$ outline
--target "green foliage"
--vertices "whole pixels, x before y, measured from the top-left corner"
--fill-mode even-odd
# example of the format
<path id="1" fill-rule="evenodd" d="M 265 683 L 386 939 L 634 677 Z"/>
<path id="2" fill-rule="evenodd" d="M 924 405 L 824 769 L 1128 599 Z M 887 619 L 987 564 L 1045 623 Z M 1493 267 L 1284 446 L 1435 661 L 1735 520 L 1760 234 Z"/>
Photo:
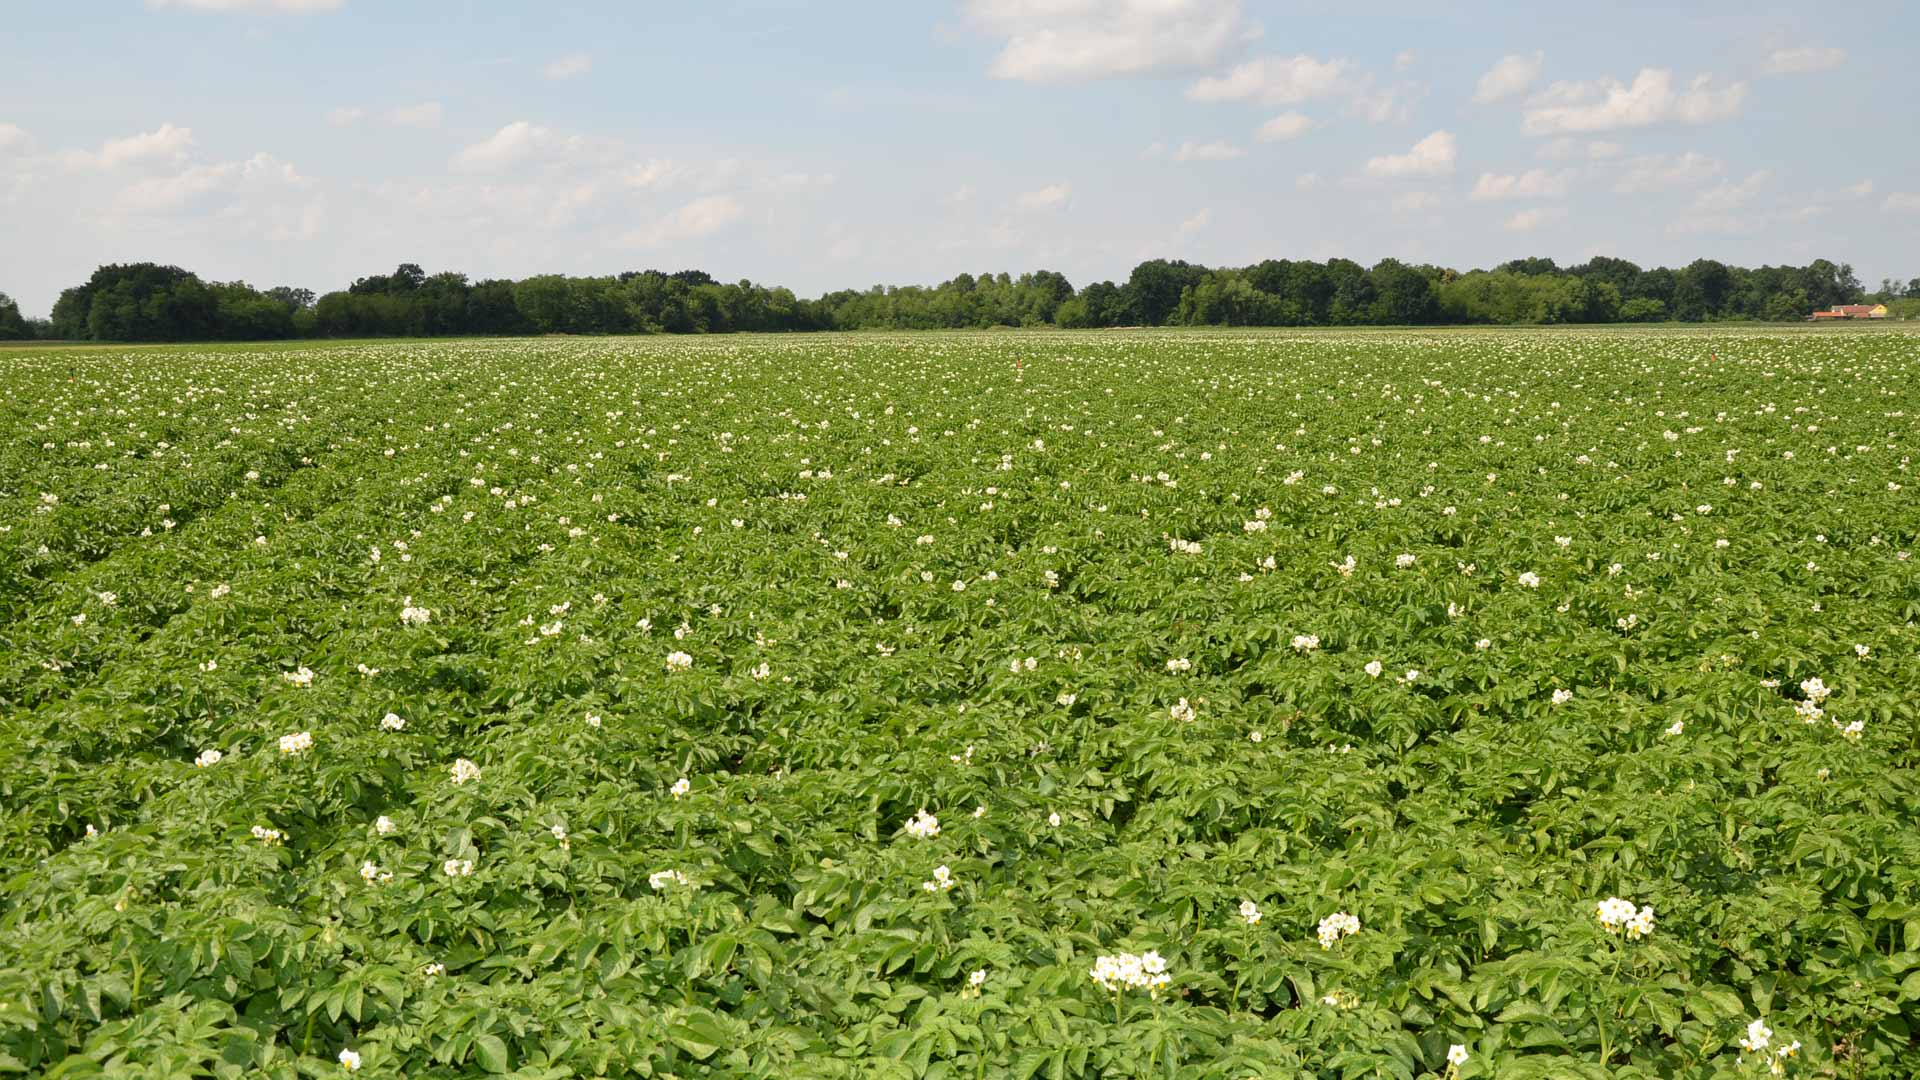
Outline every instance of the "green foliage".
<path id="1" fill-rule="evenodd" d="M 1625 260 L 1599 257 L 1564 271 L 1547 258 L 1514 259 L 1490 272 L 1465 273 L 1385 259 L 1369 269 L 1342 258 L 1325 262 L 1270 260 L 1237 271 L 1157 259 L 1138 264 L 1124 285 L 1098 281 L 1079 292 L 1058 272 L 963 274 L 932 288 L 907 286 L 838 291 L 804 301 L 785 288 L 717 281 L 703 271 L 639 271 L 604 277 L 551 276 L 473 282 L 458 272 L 426 273 L 418 264 L 402 263 L 393 273 L 359 278 L 347 289 L 316 297 L 310 290 L 279 286 L 261 294 L 243 283 L 206 285 L 180 269 L 143 264 L 102 267 L 87 284 L 63 292 L 50 320 L 56 336 L 107 341 L 265 340 L 293 337 L 417 337 L 501 335 L 776 332 L 873 329 L 903 330 L 1054 326 L 1073 329 L 1131 325 L 1290 326 L 1595 323 L 1733 319 L 1799 320 L 1816 308 L 1860 299 L 1862 290 L 1850 267 L 1817 260 L 1805 267 L 1738 268 L 1702 259 L 1681 270 L 1644 270 Z M 0 339 L 8 334 L 4 306 L 0 304 Z"/>
<path id="2" fill-rule="evenodd" d="M 56 1077 L 340 1075 L 347 1050 L 375 1077 L 1446 1077 L 1452 1044 L 1469 1054 L 1457 1076 L 1730 1078 L 1765 1074 L 1736 1044 L 1756 1018 L 1802 1048 L 1788 1072 L 1890 1080 L 1920 1073 L 1920 801 L 1911 473 L 1912 339 L 1880 333 L 858 336 L 20 352 L 9 356 L 0 462 L 0 797 L 0 1073 Z M 1164 957 L 1164 988 L 1105 991 L 1088 976 L 1098 956 Z M 1608 934 L 1595 905 L 1614 896 L 1654 910 L 1650 937 Z M 1340 911 L 1360 928 L 1323 949 L 1315 928 Z M 921 809 L 939 817 L 937 837 L 906 830 Z"/>

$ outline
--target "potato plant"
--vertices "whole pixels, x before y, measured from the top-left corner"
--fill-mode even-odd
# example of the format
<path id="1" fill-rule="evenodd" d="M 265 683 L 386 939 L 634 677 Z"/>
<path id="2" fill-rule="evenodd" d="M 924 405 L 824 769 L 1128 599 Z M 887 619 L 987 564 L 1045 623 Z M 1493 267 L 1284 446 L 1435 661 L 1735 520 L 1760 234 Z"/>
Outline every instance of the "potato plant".
<path id="1" fill-rule="evenodd" d="M 1902 332 L 1018 333 L 11 351 L 0 360 L 0 1072 L 51 1077 L 717 1077 L 812 1078 L 1909 1077 L 1920 1073 L 1920 749 L 1912 434 L 1920 406 L 1920 339 Z"/>

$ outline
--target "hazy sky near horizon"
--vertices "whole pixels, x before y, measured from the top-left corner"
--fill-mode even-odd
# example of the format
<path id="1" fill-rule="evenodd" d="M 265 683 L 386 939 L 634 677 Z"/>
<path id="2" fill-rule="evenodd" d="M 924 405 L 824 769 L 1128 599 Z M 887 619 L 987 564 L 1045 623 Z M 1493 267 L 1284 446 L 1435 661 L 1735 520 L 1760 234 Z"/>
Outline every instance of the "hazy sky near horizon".
<path id="1" fill-rule="evenodd" d="M 1744 264 L 1850 261 L 1866 284 L 1920 275 L 1920 151 L 1910 50 L 1901 35 L 1804 7 L 1725 2 L 1594 5 L 1270 2 L 1266 0 L 1018 0 L 532 4 L 499 0 L 16 0 L 0 43 L 0 287 L 35 316 L 103 261 L 181 264 L 208 279 L 331 290 L 405 261 L 480 277 L 700 267 L 719 277 L 788 285 L 803 295 L 880 283 L 932 283 L 962 272 L 1056 268 L 1080 286 L 1156 256 L 1232 266 L 1274 257 L 1434 262 L 1465 269 L 1534 254 L 1574 263 L 1598 253 L 1672 266 L 1703 256 Z"/>

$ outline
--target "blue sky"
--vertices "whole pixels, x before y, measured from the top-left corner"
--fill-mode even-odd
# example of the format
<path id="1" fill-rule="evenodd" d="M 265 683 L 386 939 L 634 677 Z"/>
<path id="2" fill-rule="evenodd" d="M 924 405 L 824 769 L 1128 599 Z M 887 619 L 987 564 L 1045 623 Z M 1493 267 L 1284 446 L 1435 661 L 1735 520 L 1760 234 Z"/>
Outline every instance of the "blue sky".
<path id="1" fill-rule="evenodd" d="M 1394 257 L 1467 268 L 1538 253 L 1573 263 L 1597 253 L 1674 266 L 1704 255 L 1749 265 L 1827 258 L 1853 263 L 1864 281 L 1920 276 L 1920 147 L 1911 110 L 1917 81 L 1896 20 L 1823 19 L 1823 9 L 1739 3 L 1556 5 L 1270 2 L 1263 0 L 959 0 L 951 2 L 532 3 L 386 0 L 18 0 L 0 43 L 0 287 L 37 315 L 100 262 L 149 260 L 182 264 L 207 278 L 332 289 L 404 261 L 486 277 L 690 267 L 817 292 L 882 283 L 935 282 L 962 271 L 1058 269 L 1080 286 L 1157 255 L 1232 266 L 1267 258 Z"/>

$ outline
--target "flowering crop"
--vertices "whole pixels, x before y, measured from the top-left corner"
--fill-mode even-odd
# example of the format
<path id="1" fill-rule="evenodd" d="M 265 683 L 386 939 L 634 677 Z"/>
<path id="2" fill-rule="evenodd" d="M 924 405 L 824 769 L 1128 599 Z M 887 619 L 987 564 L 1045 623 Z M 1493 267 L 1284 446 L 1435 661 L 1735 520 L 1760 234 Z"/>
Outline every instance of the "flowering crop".
<path id="1" fill-rule="evenodd" d="M 0 410 L 0 762 L 0 1071 L 25 1075 L 732 1076 L 1728 1076 L 1779 1071 L 1882 1080 L 1920 1075 L 1920 721 L 1912 429 L 1920 410 L 1919 339 L 1893 326 L 1829 331 L 1140 333 L 553 340 L 6 351 Z"/>

